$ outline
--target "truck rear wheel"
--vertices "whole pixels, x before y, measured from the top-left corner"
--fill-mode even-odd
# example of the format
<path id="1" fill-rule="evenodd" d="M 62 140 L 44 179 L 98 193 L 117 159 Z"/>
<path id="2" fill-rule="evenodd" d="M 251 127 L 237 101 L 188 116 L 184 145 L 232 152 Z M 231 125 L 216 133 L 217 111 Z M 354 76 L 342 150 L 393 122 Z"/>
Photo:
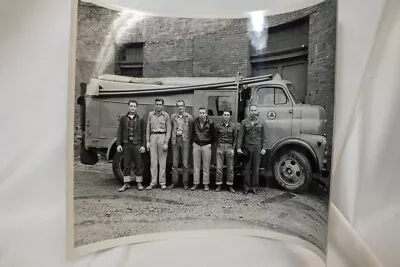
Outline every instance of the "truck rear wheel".
<path id="1" fill-rule="evenodd" d="M 116 179 L 121 183 L 123 183 L 124 179 L 123 170 L 124 170 L 123 161 L 123 153 L 116 152 L 113 158 L 112 165 L 113 172 Z"/>
<path id="2" fill-rule="evenodd" d="M 281 154 L 278 158 L 274 163 L 274 175 L 277 182 L 286 190 L 299 193 L 307 190 L 312 180 L 312 170 L 311 165 L 308 159 L 304 154 L 294 150 L 288 150 Z"/>

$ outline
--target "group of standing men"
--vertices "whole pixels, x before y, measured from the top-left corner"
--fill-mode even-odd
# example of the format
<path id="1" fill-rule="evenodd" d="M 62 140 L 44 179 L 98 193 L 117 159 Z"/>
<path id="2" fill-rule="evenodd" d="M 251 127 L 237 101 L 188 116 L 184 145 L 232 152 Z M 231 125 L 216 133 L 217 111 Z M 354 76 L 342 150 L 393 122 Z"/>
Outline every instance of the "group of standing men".
<path id="1" fill-rule="evenodd" d="M 171 139 L 173 156 L 172 183 L 168 188 L 174 188 L 179 183 L 178 167 L 181 160 L 183 167 L 183 183 L 185 191 L 189 189 L 189 180 L 188 167 L 190 147 L 192 146 L 193 160 L 193 185 L 190 189 L 195 190 L 200 186 L 200 169 L 202 164 L 204 190 L 209 192 L 212 146 L 216 146 L 217 150 L 216 157 L 217 164 L 216 175 L 216 191 L 220 191 L 223 180 L 223 166 L 225 160 L 227 168 L 227 175 L 226 184 L 230 192 L 234 193 L 233 183 L 234 179 L 234 157 L 235 151 L 239 154 L 245 154 L 244 171 L 244 193 L 252 192 L 257 195 L 259 167 L 262 155 L 266 153 L 266 122 L 258 118 L 257 105 L 249 106 L 250 115 L 238 125 L 230 120 L 231 112 L 226 109 L 223 113 L 223 122 L 217 126 L 208 116 L 205 108 L 199 108 L 197 119 L 185 111 L 185 103 L 182 99 L 176 102 L 177 112 L 170 116 L 163 110 L 164 100 L 157 97 L 155 101 L 155 110 L 150 112 L 147 119 L 147 126 L 145 126 L 144 119 L 138 115 L 136 111 L 138 104 L 135 100 L 129 100 L 129 112 L 120 118 L 117 136 L 117 152 L 123 153 L 124 167 L 124 185 L 118 190 L 122 192 L 130 188 L 132 163 L 135 163 L 135 171 L 138 190 L 143 190 L 143 166 L 140 154 L 150 150 L 151 167 L 151 184 L 145 188 L 150 190 L 159 184 L 162 189 L 166 189 L 166 163 L 168 152 L 168 144 Z"/>

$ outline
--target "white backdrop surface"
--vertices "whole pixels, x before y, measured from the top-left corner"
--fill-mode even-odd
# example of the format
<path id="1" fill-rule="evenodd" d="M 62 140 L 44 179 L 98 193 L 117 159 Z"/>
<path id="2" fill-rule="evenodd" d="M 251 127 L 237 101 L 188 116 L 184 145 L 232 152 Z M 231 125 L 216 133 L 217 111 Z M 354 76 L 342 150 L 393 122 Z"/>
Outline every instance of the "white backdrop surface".
<path id="1" fill-rule="evenodd" d="M 298 266 L 317 266 L 318 259 L 307 251 L 298 247 L 281 245 L 283 255 L 269 248 L 278 246 L 270 240 L 261 240 L 239 237 L 175 240 L 163 244 L 158 242 L 120 247 L 80 257 L 72 261 L 66 261 L 66 144 L 67 98 L 71 0 L 37 0 L 29 1 L 16 0 L 0 2 L 0 127 L 1 131 L 0 180 L 0 266 L 161 266 L 189 266 L 243 266 L 244 255 L 252 259 L 245 262 L 253 266 L 290 266 L 290 259 L 295 259 Z M 400 235 L 395 227 L 399 224 L 399 177 L 397 171 L 400 161 L 399 121 L 398 116 L 400 96 L 399 83 L 400 57 L 397 49 L 400 45 L 399 0 L 345 0 L 338 3 L 337 80 L 335 107 L 336 116 L 333 183 L 328 266 L 400 266 L 397 254 Z M 113 0 L 112 2 L 160 15 L 196 16 L 221 17 L 243 16 L 244 12 L 261 9 L 286 10 L 292 4 L 298 6 L 311 1 L 261 1 L 253 0 L 234 2 L 228 0 L 183 2 L 178 0 L 162 1 L 132 1 Z M 189 241 L 193 258 L 178 258 L 185 247 L 188 252 Z M 205 254 L 199 250 L 206 250 L 207 258 L 201 256 Z M 284 251 L 293 257 L 285 257 Z M 225 256 L 232 254 L 231 261 Z"/>

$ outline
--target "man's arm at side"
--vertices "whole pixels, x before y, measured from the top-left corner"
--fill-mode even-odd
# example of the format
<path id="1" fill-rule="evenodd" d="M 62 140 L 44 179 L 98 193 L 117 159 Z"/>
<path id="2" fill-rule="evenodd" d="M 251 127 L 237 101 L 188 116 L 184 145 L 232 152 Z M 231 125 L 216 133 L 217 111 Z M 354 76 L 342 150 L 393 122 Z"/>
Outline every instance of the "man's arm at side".
<path id="1" fill-rule="evenodd" d="M 166 113 L 166 135 L 165 142 L 163 143 L 168 144 L 169 141 L 171 137 L 171 119 L 168 113 Z"/>
<path id="2" fill-rule="evenodd" d="M 242 144 L 244 135 L 244 120 L 240 123 L 239 127 L 239 131 L 237 139 L 237 145 L 236 149 L 238 150 L 242 148 Z"/>
<path id="3" fill-rule="evenodd" d="M 146 142 L 149 143 L 150 143 L 150 137 L 151 119 L 152 112 L 151 111 L 148 115 L 147 121 L 146 132 Z"/>
<path id="4" fill-rule="evenodd" d="M 117 134 L 117 138 L 116 142 L 117 146 L 122 145 L 122 129 L 123 121 L 123 117 L 120 117 L 118 127 Z"/>
<path id="5" fill-rule="evenodd" d="M 263 148 L 266 152 L 267 148 L 267 125 L 264 119 L 262 125 L 263 125 L 262 138 L 262 150 Z"/>

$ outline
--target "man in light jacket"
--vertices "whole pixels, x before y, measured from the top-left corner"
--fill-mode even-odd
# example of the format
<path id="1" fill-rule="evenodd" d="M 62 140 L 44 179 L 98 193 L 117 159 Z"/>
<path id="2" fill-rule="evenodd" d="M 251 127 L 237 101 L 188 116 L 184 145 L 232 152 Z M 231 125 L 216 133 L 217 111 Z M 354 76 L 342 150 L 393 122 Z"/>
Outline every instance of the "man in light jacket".
<path id="1" fill-rule="evenodd" d="M 150 111 L 148 118 L 146 134 L 147 144 L 147 149 L 150 150 L 151 166 L 151 175 L 152 177 L 150 185 L 145 189 L 150 190 L 154 187 L 159 183 L 162 189 L 166 189 L 166 163 L 168 151 L 168 144 L 170 139 L 171 131 L 171 123 L 169 114 L 163 110 L 164 100 L 156 97 L 155 102 L 155 111 Z"/>
<path id="2" fill-rule="evenodd" d="M 171 115 L 171 125 L 172 127 L 171 140 L 173 156 L 172 177 L 172 183 L 168 188 L 173 188 L 178 185 L 179 180 L 178 169 L 180 161 L 180 157 L 182 159 L 183 171 L 183 181 L 184 189 L 187 190 L 189 189 L 188 183 L 189 181 L 188 170 L 188 166 L 191 138 L 191 129 L 193 121 L 193 117 L 185 111 L 185 104 L 184 100 L 177 100 L 176 105 L 178 112 Z"/>

